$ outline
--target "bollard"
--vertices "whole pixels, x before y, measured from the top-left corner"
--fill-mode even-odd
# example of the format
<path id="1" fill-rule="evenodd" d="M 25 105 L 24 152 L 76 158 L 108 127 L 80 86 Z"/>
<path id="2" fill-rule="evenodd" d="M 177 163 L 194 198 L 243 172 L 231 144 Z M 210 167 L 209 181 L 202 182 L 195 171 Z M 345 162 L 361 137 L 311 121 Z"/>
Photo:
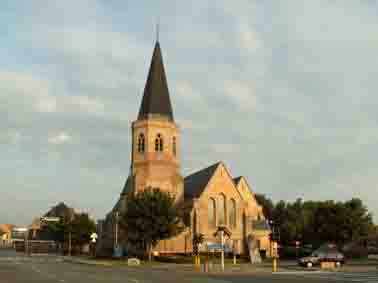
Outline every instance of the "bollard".
<path id="1" fill-rule="evenodd" d="M 209 271 L 208 261 L 205 261 L 203 265 L 203 272 L 208 273 L 206 272 L 210 272 Z"/>
<path id="2" fill-rule="evenodd" d="M 273 272 L 277 272 L 277 259 L 274 255 L 273 260 Z"/>
<path id="3" fill-rule="evenodd" d="M 234 253 L 233 260 L 233 265 L 236 265 L 236 255 Z"/>

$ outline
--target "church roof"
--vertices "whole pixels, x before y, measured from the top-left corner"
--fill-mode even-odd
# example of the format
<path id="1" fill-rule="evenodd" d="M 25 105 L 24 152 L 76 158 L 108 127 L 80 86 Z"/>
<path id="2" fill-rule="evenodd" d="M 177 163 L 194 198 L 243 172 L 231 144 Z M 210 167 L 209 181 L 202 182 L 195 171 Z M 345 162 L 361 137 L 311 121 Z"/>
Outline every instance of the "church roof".
<path id="1" fill-rule="evenodd" d="M 47 217 L 61 217 L 70 216 L 74 214 L 74 209 L 67 206 L 64 202 L 60 202 L 59 204 L 51 208 L 44 216 Z"/>
<path id="2" fill-rule="evenodd" d="M 197 198 L 199 197 L 206 187 L 211 178 L 214 174 L 217 168 L 221 163 L 222 162 L 218 162 L 208 167 L 194 173 L 184 178 L 184 197 L 187 198 Z"/>
<path id="3" fill-rule="evenodd" d="M 138 120 L 141 120 L 153 117 L 163 117 L 173 121 L 173 113 L 171 104 L 166 76 L 159 42 L 157 41 L 155 45 L 151 62 L 146 84 L 145 87 L 143 97 L 138 116 Z"/>
<path id="4" fill-rule="evenodd" d="M 121 194 L 122 195 L 123 195 L 127 194 L 133 190 L 133 177 L 130 175 L 129 175 L 126 181 L 122 191 Z"/>
<path id="5" fill-rule="evenodd" d="M 238 185 L 241 180 L 243 177 L 242 176 L 238 176 L 240 177 L 233 178 L 233 181 L 235 185 Z"/>

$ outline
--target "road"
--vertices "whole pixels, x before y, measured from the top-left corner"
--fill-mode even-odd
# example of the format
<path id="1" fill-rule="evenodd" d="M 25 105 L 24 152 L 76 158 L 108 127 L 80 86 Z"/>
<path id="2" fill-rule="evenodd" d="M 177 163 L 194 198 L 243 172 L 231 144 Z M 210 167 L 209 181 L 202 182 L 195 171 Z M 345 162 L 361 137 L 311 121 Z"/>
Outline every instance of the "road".
<path id="1" fill-rule="evenodd" d="M 13 252 L 0 250 L 0 283 L 91 283 L 104 282 L 108 283 L 117 282 L 128 283 L 175 282 L 184 283 L 188 282 L 209 283 L 224 283 L 228 282 L 243 283 L 252 283 L 299 282 L 311 283 L 324 282 L 357 282 L 378 283 L 378 271 L 374 271 L 363 273 L 333 272 L 302 272 L 291 271 L 272 274 L 268 272 L 253 272 L 245 273 L 207 274 L 184 269 L 177 265 L 164 265 L 135 267 L 119 266 L 97 266 L 65 262 L 61 258 L 49 256 L 29 257 L 24 257 Z"/>

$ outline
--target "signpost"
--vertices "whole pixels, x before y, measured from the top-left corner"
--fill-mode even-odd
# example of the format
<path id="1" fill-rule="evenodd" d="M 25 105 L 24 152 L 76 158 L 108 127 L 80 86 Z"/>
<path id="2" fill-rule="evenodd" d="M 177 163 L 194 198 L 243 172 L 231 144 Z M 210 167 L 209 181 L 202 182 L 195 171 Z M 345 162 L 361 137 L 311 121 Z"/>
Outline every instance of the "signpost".
<path id="1" fill-rule="evenodd" d="M 98 237 L 97 233 L 93 232 L 90 236 L 91 240 L 92 243 L 96 243 Z"/>
<path id="2" fill-rule="evenodd" d="M 225 235 L 229 237 L 229 238 L 231 237 L 231 233 L 227 227 L 225 226 L 218 226 L 216 231 L 214 234 L 215 237 L 219 235 L 220 235 L 221 243 L 221 270 L 224 271 L 224 252 L 225 248 L 224 237 Z"/>
<path id="3" fill-rule="evenodd" d="M 98 236 L 97 233 L 93 232 L 90 236 L 91 240 L 91 245 L 93 248 L 92 247 L 93 251 L 93 255 L 96 257 L 96 244 Z"/>

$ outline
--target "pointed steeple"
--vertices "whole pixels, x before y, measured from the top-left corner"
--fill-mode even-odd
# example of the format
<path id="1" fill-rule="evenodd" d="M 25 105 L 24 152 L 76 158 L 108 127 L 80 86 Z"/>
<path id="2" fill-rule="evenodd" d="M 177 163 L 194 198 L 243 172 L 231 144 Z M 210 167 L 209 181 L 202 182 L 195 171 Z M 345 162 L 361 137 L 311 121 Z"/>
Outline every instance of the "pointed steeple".
<path id="1" fill-rule="evenodd" d="M 159 41 L 156 41 L 151 62 L 146 84 L 145 87 L 143 97 L 138 116 L 138 120 L 146 119 L 153 117 L 161 117 L 166 118 L 173 121 L 173 113 L 171 104 L 170 99 L 168 87 L 161 51 Z"/>

